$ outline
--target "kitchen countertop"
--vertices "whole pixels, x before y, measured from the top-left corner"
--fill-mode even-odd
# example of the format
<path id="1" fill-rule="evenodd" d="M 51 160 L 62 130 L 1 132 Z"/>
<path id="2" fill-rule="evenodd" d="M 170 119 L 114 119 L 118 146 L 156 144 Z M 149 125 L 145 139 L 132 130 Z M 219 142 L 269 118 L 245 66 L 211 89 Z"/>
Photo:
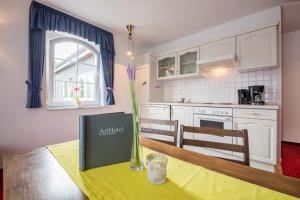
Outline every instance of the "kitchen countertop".
<path id="1" fill-rule="evenodd" d="M 183 106 L 187 106 L 198 107 L 196 106 L 203 107 L 213 107 L 232 108 L 236 108 L 253 109 L 262 109 L 277 110 L 279 109 L 279 105 L 270 104 L 262 105 L 250 105 L 232 104 L 213 103 L 212 104 L 208 103 L 185 103 L 167 102 L 151 102 L 146 104 L 151 105 L 164 105 Z"/>

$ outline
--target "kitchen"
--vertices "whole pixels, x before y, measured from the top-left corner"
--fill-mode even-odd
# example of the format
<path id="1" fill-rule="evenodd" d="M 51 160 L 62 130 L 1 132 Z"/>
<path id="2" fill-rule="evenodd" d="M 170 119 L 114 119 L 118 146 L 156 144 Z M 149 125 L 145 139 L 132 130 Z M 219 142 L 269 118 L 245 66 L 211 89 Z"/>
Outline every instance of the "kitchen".
<path id="1" fill-rule="evenodd" d="M 87 1 L 33 0 L 16 1 L 0 0 L 0 77 L 3 94 L 1 98 L 0 181 L 0 199 L 125 199 L 163 200 L 262 199 L 300 199 L 300 96 L 298 91 L 300 68 L 300 2 L 292 0 L 247 0 L 155 1 L 115 1 L 93 0 Z"/>
<path id="2" fill-rule="evenodd" d="M 253 20 L 264 17 L 268 12 L 273 14 L 278 12 L 274 9 L 251 15 L 232 22 L 239 27 L 238 31 L 229 31 L 199 42 L 200 35 L 207 35 L 213 31 L 222 30 L 231 23 L 221 25 L 211 30 L 207 30 L 200 33 L 189 36 L 181 41 L 174 41 L 166 45 L 169 49 L 163 46 L 153 50 L 154 53 L 149 53 L 135 58 L 135 64 L 137 68 L 137 78 L 136 83 L 138 98 L 141 105 L 141 117 L 146 118 L 170 120 L 178 120 L 180 125 L 200 127 L 209 127 L 238 130 L 243 129 L 248 129 L 249 137 L 250 166 L 271 172 L 275 172 L 281 160 L 281 79 L 281 28 L 280 19 L 275 17 L 270 20 L 266 20 L 259 25 Z M 184 146 L 188 149 L 209 155 L 231 159 L 242 159 L 241 155 L 230 151 L 216 150 L 205 148 Z M 240 144 L 239 138 L 231 137 L 225 137 L 221 139 L 215 136 L 201 136 L 191 133 L 185 133 L 184 137 L 195 140 L 199 139 L 209 141 L 233 144 Z M 243 21 L 254 21 L 247 27 L 242 27 Z M 184 48 L 180 48 L 185 40 L 189 42 Z M 190 42 L 191 36 L 197 41 Z"/>

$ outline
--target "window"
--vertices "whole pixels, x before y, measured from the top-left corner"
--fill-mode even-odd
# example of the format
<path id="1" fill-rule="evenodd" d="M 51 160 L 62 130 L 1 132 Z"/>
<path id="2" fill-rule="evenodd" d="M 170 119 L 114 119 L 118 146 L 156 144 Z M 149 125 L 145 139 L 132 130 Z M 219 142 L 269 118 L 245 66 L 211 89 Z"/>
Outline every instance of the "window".
<path id="1" fill-rule="evenodd" d="M 74 107 L 76 103 L 75 99 L 79 99 L 82 106 L 98 106 L 102 105 L 103 88 L 102 79 L 99 75 L 100 67 L 100 62 L 99 49 L 97 49 L 96 45 L 72 35 L 58 32 L 47 32 L 47 45 L 48 49 L 47 72 L 47 103 L 48 107 Z"/>

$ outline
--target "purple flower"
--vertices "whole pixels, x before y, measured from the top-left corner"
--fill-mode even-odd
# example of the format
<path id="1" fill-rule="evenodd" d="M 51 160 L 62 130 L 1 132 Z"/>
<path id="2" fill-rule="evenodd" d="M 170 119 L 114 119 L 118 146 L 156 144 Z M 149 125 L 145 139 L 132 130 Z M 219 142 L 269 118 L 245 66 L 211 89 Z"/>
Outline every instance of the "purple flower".
<path id="1" fill-rule="evenodd" d="M 135 73 L 136 71 L 133 65 L 128 65 L 127 68 L 127 73 L 129 80 L 130 81 L 134 81 L 135 79 Z"/>

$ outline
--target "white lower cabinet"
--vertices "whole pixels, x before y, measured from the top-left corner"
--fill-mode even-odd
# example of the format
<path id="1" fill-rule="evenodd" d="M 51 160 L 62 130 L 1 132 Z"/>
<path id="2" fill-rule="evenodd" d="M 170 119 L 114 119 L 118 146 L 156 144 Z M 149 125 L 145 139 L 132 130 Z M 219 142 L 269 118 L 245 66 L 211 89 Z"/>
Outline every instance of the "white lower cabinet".
<path id="1" fill-rule="evenodd" d="M 277 124 L 278 123 L 277 116 L 277 110 L 257 109 L 247 109 L 233 108 L 233 120 L 231 124 L 233 129 L 236 130 L 247 129 L 248 133 L 250 158 L 250 166 L 264 170 L 274 172 L 274 167 L 277 163 L 277 150 L 278 144 L 277 137 L 278 133 Z M 170 105 L 165 105 L 149 104 L 141 106 L 141 117 L 145 118 L 167 120 L 178 120 L 179 124 L 178 131 L 178 139 L 177 144 L 179 144 L 180 125 L 191 126 L 198 126 L 200 125 L 194 122 L 198 120 L 194 115 L 194 111 L 192 106 Z M 206 148 L 195 147 L 186 146 L 185 148 L 189 150 L 198 152 L 203 154 L 231 159 L 235 159 L 242 160 L 243 154 L 231 152 L 217 151 Z M 192 133 L 185 133 L 183 138 L 192 139 L 199 139 Z M 242 144 L 242 140 L 233 137 L 232 142 L 234 144 Z M 161 129 L 160 125 L 153 125 L 148 128 L 157 128 Z M 212 138 L 208 139 L 211 141 L 220 142 Z M 163 139 L 171 140 L 169 136 Z"/>
<path id="2" fill-rule="evenodd" d="M 181 125 L 189 126 L 193 126 L 193 107 L 187 106 L 172 106 L 171 109 L 171 120 L 178 120 L 179 124 L 178 125 L 178 137 L 177 146 L 179 146 L 180 126 Z M 184 137 L 187 138 L 193 138 L 193 133 L 185 133 Z"/>
<path id="3" fill-rule="evenodd" d="M 171 109 L 171 120 L 178 120 L 179 122 L 179 126 L 182 125 L 189 126 L 193 126 L 193 107 L 187 106 L 172 106 Z"/>
<path id="4" fill-rule="evenodd" d="M 162 120 L 170 120 L 170 106 L 168 105 L 151 105 L 143 104 L 139 107 L 141 107 L 141 118 L 155 119 Z"/>
<path id="5" fill-rule="evenodd" d="M 248 131 L 249 146 L 250 158 L 250 166 L 255 167 L 270 171 L 274 171 L 274 166 L 277 162 L 277 157 L 276 152 L 277 154 L 277 121 L 274 120 L 262 119 L 238 118 L 233 118 L 233 128 L 236 130 L 247 129 Z M 234 143 L 242 144 L 240 139 L 236 139 Z M 240 156 L 237 152 L 235 155 Z"/>
<path id="6" fill-rule="evenodd" d="M 170 120 L 170 106 L 168 105 L 157 105 L 155 104 L 151 105 L 145 104 L 141 104 L 143 105 L 140 105 L 141 118 L 153 119 L 162 120 Z M 171 130 L 170 127 L 170 126 L 154 124 L 142 124 L 142 127 L 147 128 L 157 129 L 164 130 Z M 158 135 L 147 133 L 143 133 L 145 137 L 156 139 L 160 139 L 170 141 L 174 140 L 173 139 L 173 138 L 169 136 Z"/>

